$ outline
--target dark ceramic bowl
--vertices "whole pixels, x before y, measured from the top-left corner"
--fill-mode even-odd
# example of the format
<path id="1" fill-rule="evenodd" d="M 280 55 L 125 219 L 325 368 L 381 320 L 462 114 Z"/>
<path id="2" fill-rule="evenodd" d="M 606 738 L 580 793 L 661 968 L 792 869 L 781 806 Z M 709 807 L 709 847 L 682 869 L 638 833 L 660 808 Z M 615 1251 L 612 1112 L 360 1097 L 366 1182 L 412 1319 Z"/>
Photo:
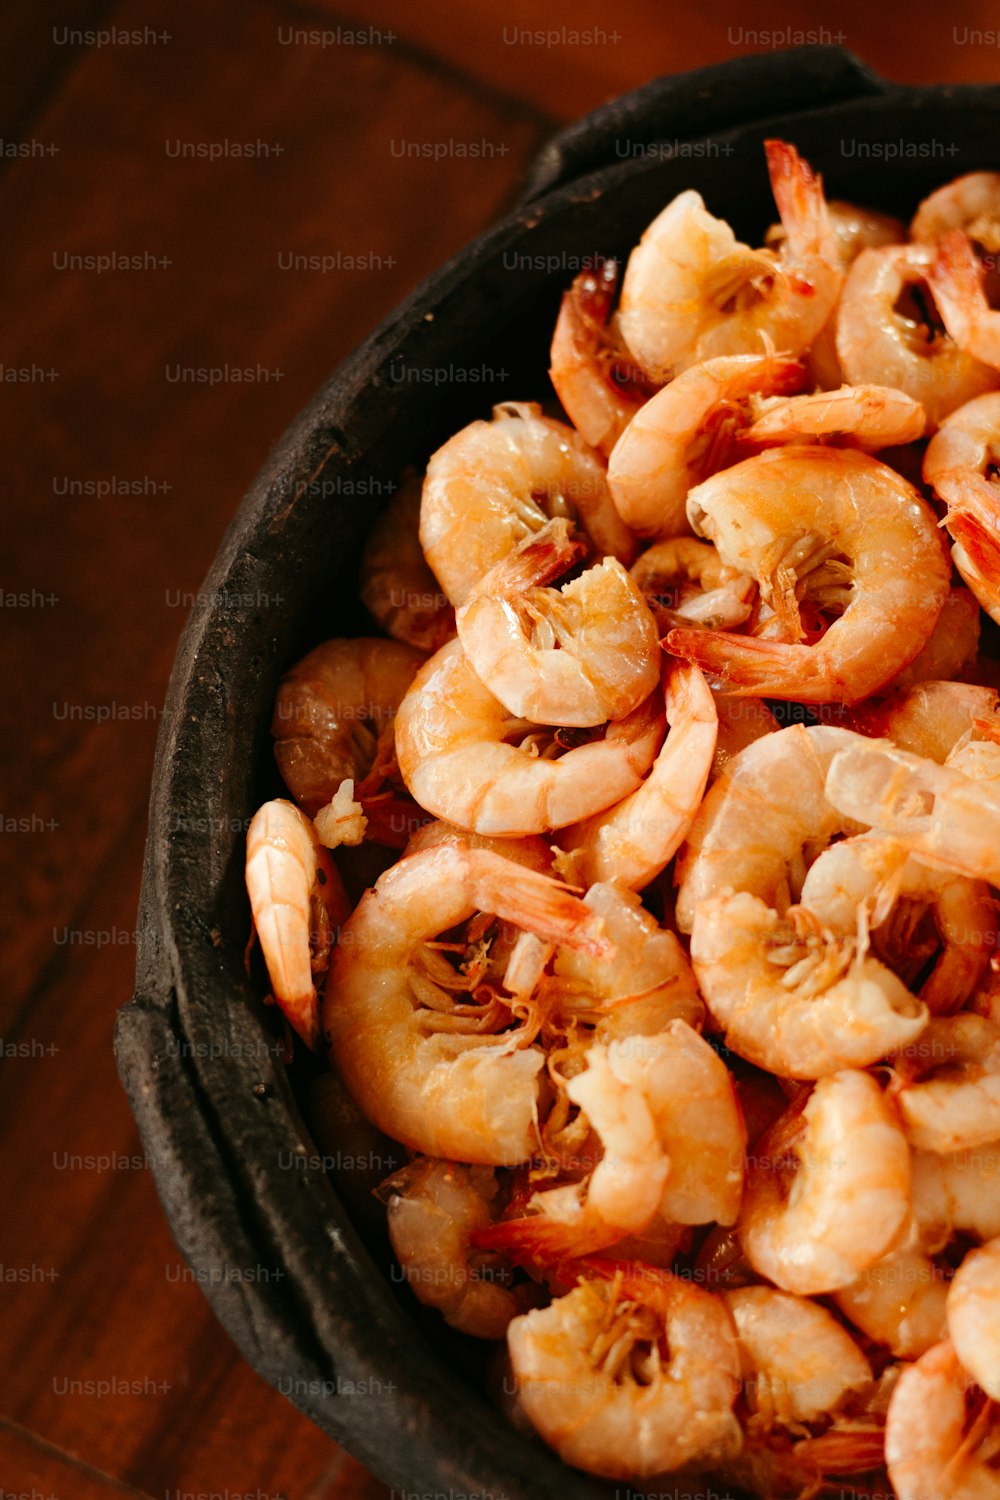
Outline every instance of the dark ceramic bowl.
<path id="1" fill-rule="evenodd" d="M 366 529 L 406 464 L 421 464 L 446 437 L 499 400 L 545 396 L 548 340 L 561 294 L 585 255 L 626 253 L 651 218 L 677 191 L 694 186 L 744 239 L 759 235 L 773 215 L 761 142 L 772 133 L 793 140 L 825 178 L 829 193 L 907 216 L 925 193 L 961 171 L 997 167 L 999 88 L 907 88 L 884 84 L 840 50 L 816 48 L 745 59 L 652 84 L 596 112 L 555 140 L 539 159 L 521 209 L 427 281 L 332 377 L 275 449 L 230 527 L 179 648 L 158 746 L 143 885 L 135 999 L 117 1016 L 117 1060 L 175 1237 L 222 1322 L 249 1361 L 327 1432 L 394 1487 L 451 1494 L 598 1496 L 608 1487 L 566 1468 L 534 1439 L 515 1431 L 485 1392 L 480 1352 L 422 1313 L 408 1290 L 394 1282 L 380 1211 L 366 1191 L 392 1160 L 366 1159 L 351 1113 L 326 1107 L 323 1149 L 335 1156 L 332 1178 L 311 1140 L 298 1104 L 317 1078 L 289 1077 L 276 1045 L 275 1020 L 243 969 L 249 914 L 243 883 L 244 835 L 251 812 L 278 789 L 268 729 L 277 678 L 300 653 L 326 636 L 370 630 L 354 597 L 359 548 Z"/>

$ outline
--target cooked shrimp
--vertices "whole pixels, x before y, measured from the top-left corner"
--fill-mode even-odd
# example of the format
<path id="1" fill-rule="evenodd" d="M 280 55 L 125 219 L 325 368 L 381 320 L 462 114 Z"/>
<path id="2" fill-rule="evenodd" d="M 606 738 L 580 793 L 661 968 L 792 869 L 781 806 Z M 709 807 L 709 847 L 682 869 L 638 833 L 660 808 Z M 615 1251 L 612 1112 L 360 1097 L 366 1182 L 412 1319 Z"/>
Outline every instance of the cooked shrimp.
<path id="1" fill-rule="evenodd" d="M 783 1290 L 803 1295 L 821 1295 L 848 1285 L 895 1246 L 905 1229 L 910 1214 L 910 1153 L 895 1113 L 872 1077 L 850 1069 L 819 1080 L 799 1116 L 794 1110 L 760 1141 L 751 1160 L 738 1233 L 753 1268 Z"/>
<path id="2" fill-rule="evenodd" d="M 407 644 L 377 638 L 331 639 L 312 650 L 288 672 L 279 685 L 271 727 L 279 771 L 296 801 L 312 816 L 330 801 L 344 780 L 363 780 L 375 760 L 380 734 L 390 731 L 398 708 L 425 656 Z"/>
<path id="3" fill-rule="evenodd" d="M 781 396 L 802 389 L 806 372 L 798 361 L 771 353 L 721 356 L 690 366 L 650 399 L 630 423 L 610 455 L 607 481 L 622 521 L 640 535 L 668 539 L 688 532 L 685 505 L 689 489 L 732 462 L 739 433 L 752 421 L 751 402 L 755 397 Z"/>
<path id="4" fill-rule="evenodd" d="M 827 773 L 833 757 L 847 746 L 869 744 L 863 737 L 838 727 L 794 725 L 756 739 L 729 761 L 706 794 L 678 860 L 676 916 L 680 931 L 690 934 L 699 904 L 706 898 L 729 892 L 748 892 L 782 913 L 797 900 L 810 862 L 837 836 L 862 832 L 864 825 L 843 816 L 829 802 L 824 791 Z"/>
<path id="5" fill-rule="evenodd" d="M 710 780 L 716 779 L 734 757 L 757 740 L 780 729 L 779 722 L 763 700 L 749 697 L 736 697 L 724 692 L 715 692 L 714 697 L 718 720 L 718 729 L 715 755 Z"/>
<path id="6" fill-rule="evenodd" d="M 964 1258 L 953 1279 L 948 1293 L 947 1310 L 948 1332 L 961 1366 L 994 1401 L 1000 1401 L 1000 1240 L 995 1239 L 981 1248 L 970 1251 Z"/>
<path id="7" fill-rule="evenodd" d="M 629 715 L 658 686 L 661 659 L 656 621 L 628 572 L 611 556 L 560 588 L 539 586 L 564 573 L 580 550 L 568 542 L 566 522 L 559 520 L 524 543 L 489 571 L 457 613 L 458 636 L 470 666 L 510 714 L 541 724 L 590 728 Z"/>
<path id="8" fill-rule="evenodd" d="M 765 142 L 771 183 L 787 239 L 778 254 L 739 243 L 728 224 L 709 214 L 699 193 L 688 190 L 676 197 L 648 227 L 629 259 L 622 287 L 620 326 L 628 347 L 646 372 L 661 383 L 691 366 L 718 355 L 759 354 L 767 338 L 771 346 L 793 356 L 808 348 L 834 308 L 843 280 L 820 181 L 793 147 L 779 141 Z"/>
<path id="9" fill-rule="evenodd" d="M 379 626 L 395 639 L 426 653 L 434 652 L 454 634 L 454 613 L 423 556 L 418 534 L 422 479 L 410 478 L 398 489 L 370 529 L 362 554 L 359 584 L 359 596 Z"/>
<path id="10" fill-rule="evenodd" d="M 426 559 L 450 601 L 458 607 L 467 600 L 483 576 L 525 538 L 540 530 L 549 520 L 560 516 L 577 524 L 598 559 L 611 554 L 628 567 L 635 555 L 635 543 L 612 503 L 603 462 L 572 428 L 542 415 L 535 403 L 505 403 L 494 408 L 492 421 L 475 421 L 452 437 L 430 458 L 423 487 L 419 535 Z"/>
<path id="11" fill-rule="evenodd" d="M 938 328 L 922 288 L 928 285 L 936 253 L 929 246 L 913 244 L 867 249 L 860 254 L 847 275 L 838 311 L 836 345 L 845 380 L 851 385 L 882 384 L 900 390 L 924 407 L 928 432 L 934 431 L 944 417 L 967 401 L 1000 383 L 997 373 L 965 352 L 948 333 Z M 898 310 L 905 293 L 910 299 L 909 313 Z"/>
<path id="12" fill-rule="evenodd" d="M 995 1500 L 1000 1494 L 1000 1478 L 992 1464 L 998 1436 L 994 1414 L 988 1409 L 973 1409 L 974 1417 L 969 1426 L 968 1383 L 951 1342 L 946 1341 L 931 1348 L 916 1363 L 903 1369 L 889 1404 L 885 1437 L 885 1452 L 888 1474 L 898 1500 L 927 1500 L 946 1495 L 953 1500 Z"/>
<path id="13" fill-rule="evenodd" d="M 922 1243 L 932 1255 L 944 1249 L 956 1233 L 966 1234 L 982 1242 L 1000 1236 L 1000 1140 L 971 1150 L 946 1155 L 918 1150 L 912 1152 L 912 1191 L 914 1216 Z"/>
<path id="14" fill-rule="evenodd" d="M 915 441 L 922 436 L 925 424 L 923 407 L 904 392 L 878 385 L 845 385 L 836 390 L 822 391 L 762 403 L 761 413 L 739 436 L 739 444 L 745 448 L 814 441 L 825 441 L 854 446 L 870 452 Z"/>
<path id="15" fill-rule="evenodd" d="M 976 719 L 986 719 L 995 712 L 1000 695 L 996 690 L 960 682 L 929 680 L 915 685 L 899 696 L 863 710 L 859 718 L 866 735 L 891 739 L 898 748 L 943 764 L 959 743 L 974 727 Z"/>
<path id="16" fill-rule="evenodd" d="M 903 693 L 921 682 L 940 681 L 947 682 L 973 666 L 979 647 L 981 628 L 979 602 L 968 588 L 954 587 L 949 590 L 931 637 L 921 651 L 883 690 L 887 693 Z"/>
<path id="17" fill-rule="evenodd" d="M 749 619 L 756 590 L 755 580 L 725 565 L 713 545 L 690 537 L 676 537 L 656 544 L 642 554 L 630 571 L 633 580 L 644 596 L 662 631 L 682 622 L 691 622 L 715 629 L 735 628 Z"/>
<path id="18" fill-rule="evenodd" d="M 827 797 L 842 813 L 893 835 L 924 862 L 1000 885 L 1000 790 L 955 769 L 897 749 L 883 741 L 863 741 L 838 752 L 831 761 L 826 785 Z"/>
<path id="19" fill-rule="evenodd" d="M 632 418 L 655 388 L 629 359 L 610 313 L 618 283 L 618 263 L 607 260 L 577 276 L 562 302 L 551 345 L 549 376 L 569 420 L 587 443 L 607 457 Z"/>
<path id="20" fill-rule="evenodd" d="M 921 202 L 911 224 L 910 235 L 915 242 L 933 244 L 949 231 L 963 230 L 986 249 L 1000 252 L 1000 174 L 991 172 L 976 172 L 962 175 L 936 190 Z"/>
<path id="21" fill-rule="evenodd" d="M 693 967 L 706 1003 L 729 1048 L 752 1063 L 787 1078 L 816 1079 L 845 1068 L 867 1066 L 920 1034 L 928 1020 L 928 1011 L 891 970 L 868 953 L 863 939 L 830 933 L 805 906 L 792 906 L 783 916 L 748 892 L 729 893 L 704 899 L 696 906 L 691 949 Z"/>
<path id="22" fill-rule="evenodd" d="M 950 1154 L 985 1145 L 1000 1137 L 1000 1025 L 980 1015 L 966 1013 L 932 1019 L 918 1043 L 903 1052 L 896 1062 L 897 1101 L 910 1140 L 917 1148 Z"/>
<path id="23" fill-rule="evenodd" d="M 960 349 L 996 370 L 1000 364 L 1000 312 L 989 305 L 983 286 L 984 272 L 969 238 L 960 229 L 946 233 L 939 241 L 928 279 L 946 329 Z"/>
<path id="24" fill-rule="evenodd" d="M 254 923 L 269 974 L 274 998 L 303 1041 L 316 1051 L 320 1041 L 318 989 L 325 978 L 338 933 L 351 911 L 341 879 L 327 851 L 319 842 L 311 822 L 289 801 L 275 800 L 264 804 L 256 813 L 248 829 L 245 878 Z"/>
<path id="25" fill-rule="evenodd" d="M 814 645 L 759 640 L 721 632 L 672 630 L 667 637 L 667 649 L 724 678 L 727 691 L 813 703 L 856 702 L 881 690 L 929 641 L 949 590 L 950 571 L 932 510 L 905 480 L 870 456 L 856 451 L 807 446 L 772 449 L 741 463 L 690 491 L 687 510 L 696 530 L 714 540 L 724 562 L 756 577 L 763 597 L 788 623 L 791 642 L 801 635 L 799 608 L 804 599 L 839 615 Z"/>
<path id="26" fill-rule="evenodd" d="M 663 730 L 662 709 L 653 695 L 629 716 L 609 725 L 605 735 L 549 758 L 567 742 L 557 735 L 547 754 L 538 752 L 541 733 L 536 726 L 512 718 L 474 673 L 457 641 L 444 646 L 418 674 L 396 717 L 396 749 L 401 775 L 416 801 L 431 813 L 473 831 L 507 835 L 533 834 L 566 826 L 601 811 L 635 791 L 657 754 Z"/>
<path id="27" fill-rule="evenodd" d="M 611 808 L 563 831 L 558 842 L 569 854 L 574 877 L 588 886 L 597 881 L 612 880 L 641 891 L 665 868 L 689 831 L 697 813 L 713 764 L 717 727 L 714 698 L 699 670 L 687 664 L 675 663 L 667 670 L 665 692 L 666 713 L 669 731 L 652 768 L 640 787 Z"/>
<path id="28" fill-rule="evenodd" d="M 951 554 L 957 570 L 988 614 L 1000 624 L 1000 486 L 994 476 L 1000 463 L 1000 393 L 988 393 L 966 403 L 944 421 L 926 450 L 922 476 L 948 508 L 945 524 L 955 543 Z"/>
<path id="29" fill-rule="evenodd" d="M 805 877 L 800 899 L 825 927 L 844 937 L 856 934 L 859 909 L 864 909 L 876 954 L 909 984 L 934 961 L 919 990 L 920 998 L 935 1015 L 959 1010 L 971 996 L 982 977 L 996 943 L 996 915 L 987 884 L 920 864 L 901 846 L 879 834 L 866 834 L 836 842 L 820 854 Z M 933 1022 L 913 1050 L 922 1057 L 933 1030 Z M 933 932 L 927 932 L 928 919 L 933 921 Z M 1000 1134 L 1000 1116 L 993 1134 Z"/>
<path id="30" fill-rule="evenodd" d="M 508 1344 L 520 1405 L 541 1436 L 570 1465 L 611 1478 L 623 1479 L 664 1474 L 692 1462 L 706 1463 L 734 1453 L 741 1446 L 740 1428 L 732 1410 L 738 1390 L 739 1362 L 734 1329 L 724 1302 L 700 1288 L 651 1268 L 622 1266 L 611 1279 L 585 1280 L 546 1309 L 515 1319 L 508 1328 Z"/>
<path id="31" fill-rule="evenodd" d="M 546 939 L 607 952 L 597 916 L 558 882 L 487 850 L 442 843 L 400 861 L 382 875 L 344 926 L 328 979 L 323 1017 L 331 1048 L 331 1060 L 365 1114 L 387 1134 L 424 1154 L 489 1165 L 517 1164 L 532 1154 L 543 1052 L 532 1044 L 536 1029 L 527 1010 L 513 1014 L 497 983 L 482 985 L 483 967 L 472 944 L 463 966 L 454 969 L 433 939 L 468 920 L 478 909 Z"/>
<path id="32" fill-rule="evenodd" d="M 743 1396 L 751 1414 L 751 1425 L 767 1430 L 776 1425 L 789 1427 L 817 1420 L 837 1411 L 851 1394 L 864 1390 L 874 1381 L 871 1366 L 850 1335 L 827 1309 L 809 1300 L 757 1285 L 722 1293 L 736 1326 L 741 1362 Z"/>
<path id="33" fill-rule="evenodd" d="M 833 1300 L 842 1313 L 868 1338 L 886 1346 L 899 1359 L 916 1359 L 947 1336 L 946 1308 L 949 1285 L 929 1255 L 917 1244 L 909 1244 L 891 1252 L 859 1275 L 857 1279 L 833 1294 Z"/>
<path id="34" fill-rule="evenodd" d="M 524 1297 L 509 1286 L 510 1275 L 497 1255 L 471 1249 L 469 1235 L 491 1221 L 498 1192 L 495 1170 L 484 1167 L 470 1167 L 447 1161 L 419 1157 L 381 1185 L 380 1195 L 387 1204 L 387 1221 L 392 1246 L 408 1285 L 419 1301 L 440 1311 L 446 1322 L 469 1336 L 501 1340 L 511 1319 L 525 1310 Z"/>

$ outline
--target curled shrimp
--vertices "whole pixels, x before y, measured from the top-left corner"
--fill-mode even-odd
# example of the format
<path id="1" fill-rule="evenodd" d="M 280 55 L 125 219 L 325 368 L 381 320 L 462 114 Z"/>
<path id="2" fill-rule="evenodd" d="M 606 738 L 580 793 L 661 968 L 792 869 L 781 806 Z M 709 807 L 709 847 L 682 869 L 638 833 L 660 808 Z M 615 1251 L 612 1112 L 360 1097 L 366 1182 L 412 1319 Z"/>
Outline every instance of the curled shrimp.
<path id="1" fill-rule="evenodd" d="M 572 824 L 601 811 L 636 790 L 655 758 L 662 736 L 662 709 L 654 694 L 628 716 L 608 725 L 605 736 L 573 745 L 557 758 L 550 758 L 567 745 L 567 737 L 551 739 L 548 755 L 539 750 L 544 736 L 539 727 L 513 718 L 474 673 L 457 641 L 444 646 L 418 674 L 396 717 L 396 750 L 402 778 L 419 805 L 439 817 L 476 832 L 511 835 L 535 834 Z"/>
<path id="2" fill-rule="evenodd" d="M 923 757 L 905 752 L 883 741 L 864 741 L 841 750 L 831 761 L 826 786 L 828 799 L 843 813 L 895 837 L 922 861 L 994 884 L 1000 884 L 1000 787 L 994 788 L 950 766 L 941 766 Z"/>
<path id="3" fill-rule="evenodd" d="M 960 229 L 946 233 L 939 241 L 928 279 L 947 332 L 965 353 L 995 370 L 1000 366 L 1000 312 L 989 305 L 984 288 L 984 272 L 970 240 Z"/>
<path id="4" fill-rule="evenodd" d="M 755 640 L 730 633 L 673 629 L 666 638 L 667 649 L 724 678 L 727 691 L 813 703 L 854 703 L 879 691 L 916 656 L 930 638 L 948 593 L 950 572 L 932 511 L 912 486 L 877 460 L 861 452 L 806 446 L 773 449 L 741 463 L 690 491 L 687 510 L 697 530 L 714 541 L 724 562 L 756 577 L 763 597 L 787 623 L 790 640 Z M 798 644 L 802 600 L 838 614 L 815 645 Z"/>
<path id="5" fill-rule="evenodd" d="M 292 803 L 279 799 L 262 805 L 248 828 L 245 878 L 256 932 L 259 938 L 272 987 L 273 996 L 292 1026 L 309 1047 L 319 1051 L 320 1037 L 318 989 L 322 987 L 338 932 L 351 912 L 343 885 L 326 849 L 319 842 L 312 824 Z"/>
<path id="6" fill-rule="evenodd" d="M 699 193 L 688 190 L 676 197 L 646 230 L 628 262 L 623 282 L 619 322 L 627 345 L 646 373 L 661 383 L 694 364 L 716 356 L 759 353 L 766 336 L 773 347 L 793 356 L 808 348 L 834 308 L 843 281 L 820 180 L 790 144 L 769 140 L 765 145 L 772 188 L 786 236 L 779 253 L 738 243 L 729 225 L 709 214 Z"/>
<path id="7" fill-rule="evenodd" d="M 407 644 L 377 638 L 331 639 L 312 650 L 287 673 L 279 685 L 271 727 L 279 771 L 296 801 L 312 817 L 331 800 L 344 780 L 361 781 L 372 768 L 383 733 L 390 733 L 397 710 L 425 656 Z"/>
<path id="8" fill-rule="evenodd" d="M 976 685 L 944 680 L 929 680 L 918 683 L 899 695 L 862 711 L 858 724 L 866 735 L 891 739 L 898 748 L 943 764 L 960 743 L 974 728 L 977 720 L 986 719 L 994 713 L 1000 696 L 996 690 Z"/>
<path id="9" fill-rule="evenodd" d="M 894 1247 L 908 1224 L 910 1208 L 910 1152 L 896 1116 L 875 1080 L 862 1071 L 845 1070 L 819 1080 L 801 1111 L 794 1109 L 758 1142 L 750 1162 L 746 1191 L 738 1228 L 743 1249 L 755 1270 L 783 1290 L 809 1296 L 832 1292 L 846 1286 Z"/>
<path id="10" fill-rule="evenodd" d="M 937 323 L 928 286 L 936 252 L 927 245 L 913 244 L 863 250 L 850 269 L 841 298 L 837 321 L 836 348 L 844 377 L 849 385 L 884 384 L 905 393 L 924 407 L 928 431 L 933 432 L 947 414 L 1000 382 L 996 372 L 967 353 Z"/>
<path id="11" fill-rule="evenodd" d="M 943 681 L 947 682 L 973 667 L 980 645 L 981 623 L 979 602 L 969 588 L 953 587 L 949 591 L 930 638 L 918 655 L 886 686 L 885 693 L 900 694 L 923 682 Z"/>
<path id="12" fill-rule="evenodd" d="M 903 392 L 884 386 L 866 384 L 793 396 L 764 403 L 760 415 L 738 436 L 740 445 L 750 449 L 756 446 L 817 441 L 851 445 L 870 452 L 916 441 L 924 434 L 925 416 L 922 405 Z"/>
<path id="13" fill-rule="evenodd" d="M 993 476 L 1000 460 L 1000 393 L 988 393 L 966 403 L 946 418 L 926 449 L 922 476 L 948 508 L 945 523 L 953 540 L 952 558 L 960 574 L 986 612 L 1000 624 L 1000 486 Z"/>
<path id="14" fill-rule="evenodd" d="M 475 421 L 450 438 L 432 457 L 427 468 L 422 495 L 419 534 L 425 558 L 453 605 L 463 605 L 484 575 L 518 545 L 552 519 L 562 517 L 577 524 L 598 558 L 612 555 L 627 566 L 635 555 L 634 539 L 620 519 L 611 498 L 603 462 L 573 429 L 543 415 L 535 403 L 507 403 L 495 407 L 491 422 Z"/>
<path id="15" fill-rule="evenodd" d="M 606 1278 L 584 1280 L 548 1308 L 516 1318 L 508 1327 L 508 1345 L 521 1408 L 543 1438 L 567 1464 L 618 1480 L 662 1474 L 692 1462 L 706 1463 L 734 1453 L 741 1446 L 740 1427 L 732 1410 L 738 1391 L 739 1361 L 733 1325 L 723 1301 L 702 1289 L 651 1267 L 621 1265 Z"/>
<path id="16" fill-rule="evenodd" d="M 833 1293 L 834 1304 L 866 1337 L 888 1347 L 892 1354 L 901 1359 L 916 1359 L 947 1336 L 946 1310 L 949 1284 L 932 1259 L 919 1243 L 908 1243 L 880 1259 L 848 1285 Z"/>
<path id="17" fill-rule="evenodd" d="M 387 1220 L 391 1243 L 406 1281 L 420 1302 L 437 1309 L 451 1326 L 473 1337 L 502 1340 L 510 1320 L 524 1310 L 524 1296 L 509 1285 L 510 1275 L 497 1255 L 474 1250 L 469 1242 L 473 1232 L 491 1222 L 499 1189 L 495 1171 L 491 1169 L 420 1157 L 382 1184 L 379 1194 L 387 1204 Z"/>
<path id="18" fill-rule="evenodd" d="M 650 399 L 627 427 L 609 457 L 608 482 L 614 502 L 623 521 L 638 535 L 667 539 L 687 532 L 685 504 L 688 490 L 731 462 L 740 432 L 750 424 L 752 399 L 784 395 L 802 389 L 806 371 L 798 361 L 771 353 L 721 356 L 690 366 Z"/>
<path id="19" fill-rule="evenodd" d="M 423 1154 L 489 1165 L 517 1164 L 531 1155 L 538 1109 L 539 1075 L 545 1060 L 528 1012 L 504 1001 L 498 982 L 486 983 L 488 950 L 481 939 L 464 945 L 465 959 L 456 967 L 447 961 L 454 943 L 434 944 L 439 935 L 463 924 L 477 911 L 488 913 L 547 940 L 608 953 L 599 918 L 557 881 L 487 850 L 443 842 L 403 859 L 385 872 L 361 900 L 343 929 L 327 982 L 323 1017 L 333 1063 L 365 1115 L 387 1134 Z"/>
<path id="20" fill-rule="evenodd" d="M 996 915 L 988 885 L 983 882 L 919 864 L 906 849 L 881 835 L 868 833 L 843 840 L 822 851 L 806 875 L 800 899 L 825 927 L 846 937 L 856 933 L 859 909 L 863 909 L 877 955 L 908 983 L 925 973 L 918 995 L 933 1014 L 947 1014 L 960 1009 L 972 996 L 984 973 L 996 941 Z M 924 1056 L 934 1030 L 933 1022 L 912 1050 L 917 1056 Z M 1000 1116 L 993 1133 L 1000 1134 Z"/>
<path id="21" fill-rule="evenodd" d="M 760 1285 L 723 1292 L 723 1298 L 735 1322 L 740 1352 L 743 1396 L 749 1409 L 751 1426 L 767 1431 L 775 1424 L 794 1428 L 836 1412 L 852 1394 L 864 1390 L 873 1380 L 871 1365 L 847 1331 L 826 1308 L 807 1299 Z"/>
<path id="22" fill-rule="evenodd" d="M 418 535 L 422 480 L 412 477 L 398 489 L 370 529 L 362 554 L 359 582 L 360 598 L 376 622 L 388 635 L 427 654 L 436 650 L 455 633 L 454 613 L 423 556 Z"/>
<path id="23" fill-rule="evenodd" d="M 898 1500 L 928 1500 L 934 1496 L 948 1495 L 953 1500 L 994 1500 L 1000 1492 L 1000 1482 L 991 1461 L 996 1452 L 997 1428 L 994 1412 L 979 1401 L 969 1412 L 969 1383 L 951 1343 L 946 1340 L 927 1351 L 917 1362 L 903 1369 L 889 1402 L 885 1434 L 885 1454 L 888 1474 Z"/>
<path id="24" fill-rule="evenodd" d="M 975 172 L 960 176 L 936 190 L 920 203 L 910 227 L 910 237 L 917 242 L 933 245 L 949 231 L 962 230 L 987 250 L 1000 251 L 1000 174 L 992 172 Z"/>
<path id="25" fill-rule="evenodd" d="M 606 558 L 561 587 L 539 587 L 565 572 L 582 550 L 568 541 L 566 522 L 558 521 L 528 540 L 489 571 L 457 613 L 458 636 L 470 666 L 511 714 L 541 724 L 590 728 L 629 715 L 658 685 L 661 659 L 656 623 L 637 586 L 616 558 Z"/>
<path id="26" fill-rule="evenodd" d="M 1000 1025 L 981 1015 L 967 1013 L 932 1019 L 916 1046 L 905 1050 L 895 1063 L 896 1098 L 910 1141 L 920 1149 L 949 1154 L 985 1145 L 1000 1137 Z"/>
<path id="27" fill-rule="evenodd" d="M 553 336 L 550 354 L 550 378 L 565 412 L 584 440 L 607 457 L 630 421 L 655 389 L 629 359 L 611 315 L 618 279 L 618 266 L 615 260 L 606 260 L 576 277 L 570 290 L 564 295 Z"/>
<path id="28" fill-rule="evenodd" d="M 948 1293 L 947 1310 L 948 1333 L 961 1366 L 994 1401 L 1000 1401 L 1000 1240 L 994 1240 L 966 1254 L 953 1279 Z"/>
<path id="29" fill-rule="evenodd" d="M 655 544 L 641 555 L 630 571 L 633 580 L 644 596 L 663 632 L 675 624 L 696 623 L 712 629 L 731 629 L 743 624 L 750 616 L 756 591 L 756 581 L 724 564 L 712 544 L 686 536 L 673 538 Z"/>
<path id="30" fill-rule="evenodd" d="M 569 856 L 567 867 L 585 886 L 597 881 L 612 880 L 641 891 L 665 868 L 687 835 L 697 813 L 713 765 L 717 728 L 715 701 L 700 671 L 686 663 L 674 663 L 666 673 L 665 697 L 668 734 L 649 773 L 638 789 L 607 810 L 565 830 L 558 841 Z"/>

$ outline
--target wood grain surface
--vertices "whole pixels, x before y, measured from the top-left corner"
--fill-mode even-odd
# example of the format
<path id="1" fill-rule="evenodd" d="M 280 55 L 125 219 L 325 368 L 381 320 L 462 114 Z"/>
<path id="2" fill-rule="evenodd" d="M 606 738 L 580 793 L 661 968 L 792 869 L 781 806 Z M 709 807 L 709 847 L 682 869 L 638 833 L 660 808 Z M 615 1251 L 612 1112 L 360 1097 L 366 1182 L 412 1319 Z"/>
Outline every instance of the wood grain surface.
<path id="1" fill-rule="evenodd" d="M 153 745 L 177 637 L 226 524 L 272 443 L 333 366 L 423 277 L 505 209 L 539 145 L 557 125 L 649 77 L 800 39 L 844 42 L 893 79 L 994 81 L 1000 52 L 974 38 L 997 20 L 984 0 L 956 12 L 924 0 L 893 13 L 845 0 L 836 25 L 810 0 L 783 0 L 747 23 L 723 0 L 679 8 L 645 0 L 492 6 L 485 0 L 218 1 L 210 6 L 155 0 L 10 0 L 0 15 L 0 350 L 5 466 L 0 664 L 8 722 L 0 742 L 4 965 L 0 1123 L 6 1203 L 0 1221 L 0 1492 L 73 1500 L 128 1495 L 180 1500 L 205 1492 L 298 1500 L 383 1495 L 384 1488 L 254 1375 L 221 1332 L 171 1243 L 113 1067 L 110 1039 L 114 1010 L 131 993 L 135 915 Z M 486 143 L 476 159 L 455 149 L 414 160 L 406 143 Z M 183 375 L 226 368 L 252 371 L 250 380 Z M 299 269 L 303 255 L 333 268 Z"/>

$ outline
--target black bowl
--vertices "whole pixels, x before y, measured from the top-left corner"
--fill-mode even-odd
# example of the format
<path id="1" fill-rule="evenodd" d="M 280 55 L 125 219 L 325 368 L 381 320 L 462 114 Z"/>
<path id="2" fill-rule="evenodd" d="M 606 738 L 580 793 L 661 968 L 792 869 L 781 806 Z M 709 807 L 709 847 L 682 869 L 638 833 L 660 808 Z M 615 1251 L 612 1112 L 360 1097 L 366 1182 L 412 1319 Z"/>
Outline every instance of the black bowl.
<path id="1" fill-rule="evenodd" d="M 585 256 L 627 252 L 651 217 L 678 191 L 692 186 L 747 239 L 760 233 L 773 215 L 761 142 L 772 133 L 792 140 L 824 175 L 829 193 L 907 216 L 925 193 L 959 172 L 997 166 L 999 88 L 907 88 L 884 84 L 839 49 L 816 48 L 749 58 L 646 86 L 568 130 L 542 154 L 520 210 L 434 275 L 337 371 L 279 444 L 233 520 L 180 644 L 158 745 L 143 884 L 135 998 L 118 1013 L 117 1060 L 175 1238 L 232 1338 L 259 1372 L 387 1482 L 408 1490 L 505 1496 L 518 1500 L 549 1491 L 572 1497 L 606 1495 L 606 1485 L 565 1468 L 534 1439 L 515 1431 L 487 1395 L 468 1341 L 452 1338 L 393 1280 L 382 1227 L 361 1189 L 392 1162 L 358 1157 L 356 1125 L 345 1110 L 335 1187 L 310 1139 L 276 1041 L 275 1023 L 243 969 L 249 914 L 243 883 L 244 834 L 252 811 L 277 788 L 267 724 L 281 670 L 320 638 L 369 629 L 354 598 L 361 537 L 406 465 L 421 464 L 441 441 L 499 400 L 544 397 L 548 339 L 561 294 Z"/>

